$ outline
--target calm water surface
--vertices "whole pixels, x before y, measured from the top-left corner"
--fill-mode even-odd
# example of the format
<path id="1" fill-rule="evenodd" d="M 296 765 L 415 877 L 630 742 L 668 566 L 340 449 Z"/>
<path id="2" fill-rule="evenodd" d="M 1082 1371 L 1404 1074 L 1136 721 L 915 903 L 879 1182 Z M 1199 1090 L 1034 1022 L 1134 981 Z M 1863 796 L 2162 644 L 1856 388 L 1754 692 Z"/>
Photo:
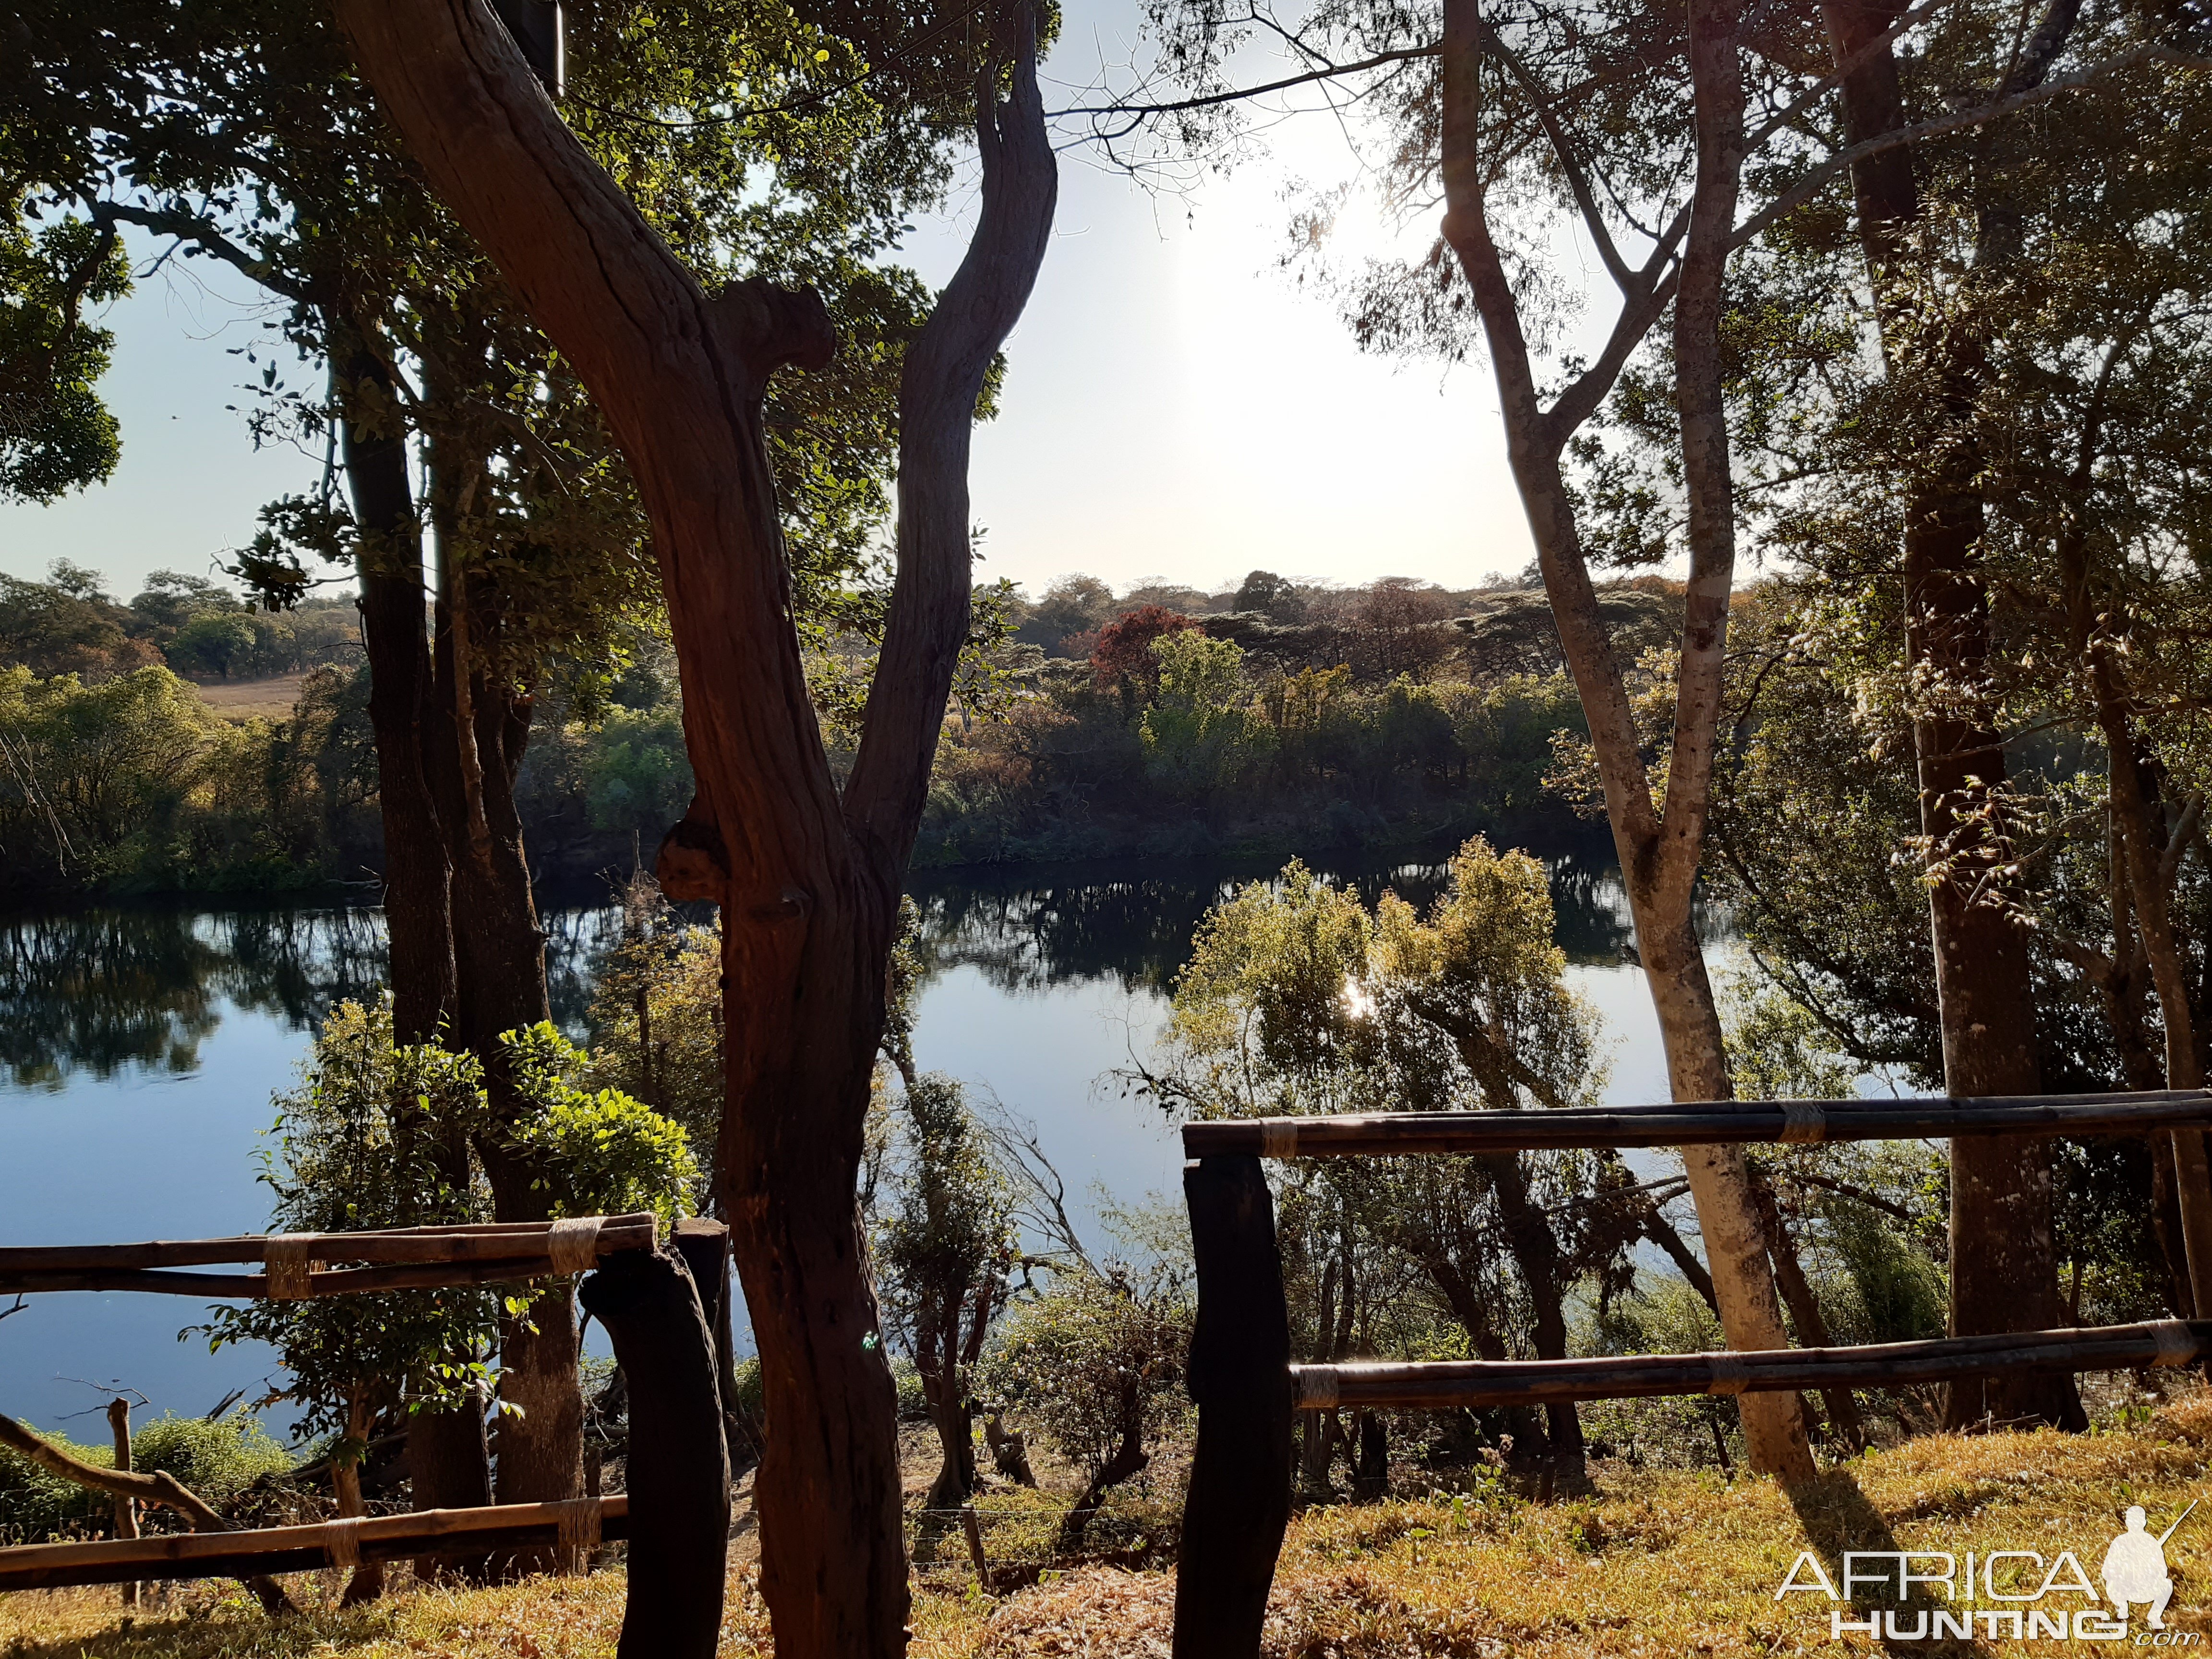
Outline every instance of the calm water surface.
<path id="1" fill-rule="evenodd" d="M 373 908 L 103 912 L 0 921 L 0 1244 L 112 1242 L 258 1231 L 266 1224 L 268 1191 L 255 1180 L 274 1092 L 295 1083 L 314 1024 L 332 1003 L 380 985 L 384 969 L 381 919 Z M 1077 1224 L 1095 1235 L 1102 1201 L 1131 1204 L 1180 1190 L 1180 1146 L 1158 1111 L 1127 1091 L 1118 1075 L 1149 1050 L 1194 927 L 1210 905 L 1265 867 L 1144 873 L 1077 868 L 918 878 L 929 966 L 915 1037 L 920 1066 L 960 1078 L 1028 1124 L 1068 1185 Z M 159 1413 L 203 1413 L 235 1389 L 258 1396 L 277 1367 L 270 1350 L 240 1346 L 215 1353 L 179 1331 L 205 1318 L 202 1304 L 183 1298 L 90 1293 L 36 1297 L 0 1322 L 0 1411 L 97 1439 L 98 1410 L 118 1383 L 143 1391 Z M 1623 961 L 1629 938 L 1617 884 L 1601 868 L 1562 854 L 1547 859 L 1573 983 L 1601 1010 L 1613 1045 L 1609 1098 L 1663 1099 L 1664 1065 L 1640 972 Z M 575 1028 L 589 1000 L 591 970 L 616 921 L 612 910 L 577 908 L 548 914 L 556 1018 Z M 1334 870 L 1371 896 L 1385 884 L 1424 902 L 1442 881 L 1440 863 Z"/>

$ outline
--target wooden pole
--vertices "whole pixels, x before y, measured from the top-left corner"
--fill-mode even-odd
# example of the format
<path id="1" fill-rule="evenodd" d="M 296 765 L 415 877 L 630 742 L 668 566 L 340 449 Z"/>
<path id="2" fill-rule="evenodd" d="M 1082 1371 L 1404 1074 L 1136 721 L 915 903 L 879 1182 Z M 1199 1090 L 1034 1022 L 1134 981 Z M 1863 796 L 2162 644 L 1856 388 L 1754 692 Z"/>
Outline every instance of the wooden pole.
<path id="1" fill-rule="evenodd" d="M 177 1510 L 199 1534 L 229 1533 L 229 1524 L 209 1504 L 166 1471 L 149 1473 L 101 1468 L 82 1462 L 52 1446 L 15 1420 L 0 1414 L 0 1443 L 33 1462 L 77 1485 L 120 1496 L 134 1496 Z M 298 1612 L 282 1588 L 265 1574 L 217 1573 L 197 1576 L 239 1576 L 271 1616 Z M 117 1540 L 100 1547 L 139 1550 L 149 1546 L 159 1548 L 178 1542 L 173 1539 Z M 71 1582 L 110 1583 L 165 1575 L 125 1571 L 103 1578 Z M 18 1553 L 0 1548 L 0 1560 L 15 1560 Z M 0 1589 L 35 1587 L 13 1584 L 0 1573 Z M 31 1548 L 89 1548 L 94 1546 L 37 1546 Z"/>
<path id="2" fill-rule="evenodd" d="M 629 1403 L 627 1485 L 634 1505 L 627 1603 L 617 1659 L 714 1659 L 722 1614 L 731 1493 L 714 1349 L 697 1292 L 680 1254 L 640 1249 L 611 1255 L 580 1287 L 581 1304 L 607 1328 L 627 1382 Z"/>
<path id="3" fill-rule="evenodd" d="M 600 1257 L 620 1249 L 651 1249 L 658 1225 L 650 1212 L 566 1221 L 497 1221 L 447 1228 L 390 1228 L 380 1232 L 324 1232 L 287 1239 L 293 1255 L 315 1256 L 311 1292 L 325 1297 L 359 1290 L 434 1290 L 443 1285 L 480 1285 L 576 1271 L 553 1260 L 553 1252 L 580 1239 L 580 1228 L 596 1221 L 587 1244 Z M 12 1245 L 0 1249 L 0 1290 L 153 1290 L 185 1297 L 262 1297 L 269 1291 L 266 1274 L 164 1274 L 153 1269 L 267 1261 L 270 1234 L 242 1234 L 235 1239 L 164 1239 L 120 1245 Z M 373 1265 L 332 1272 L 325 1269 L 349 1260 Z"/>
<path id="4" fill-rule="evenodd" d="M 133 1472 L 129 1400 L 118 1396 L 109 1402 L 106 1412 L 113 1438 L 113 1469 L 124 1473 Z M 139 1534 L 135 1498 L 119 1492 L 114 1498 L 114 1528 L 117 1539 L 136 1539 Z M 141 1603 L 141 1585 L 134 1580 L 122 1586 L 123 1605 L 136 1609 Z"/>
<path id="5" fill-rule="evenodd" d="M 2187 1090 L 2122 1095 L 1820 1101 L 1703 1102 L 1638 1107 L 1466 1113 L 1402 1113 L 1215 1121 L 1185 1124 L 1182 1131 L 1187 1156 L 1245 1155 L 1272 1158 L 1468 1153 L 1520 1150 L 1665 1146 L 1745 1142 L 1815 1142 L 2011 1134 L 2063 1135 L 2134 1133 L 2212 1126 L 2212 1091 Z"/>
<path id="6" fill-rule="evenodd" d="M 1200 1299 L 1188 1365 L 1188 1388 L 1199 1410 L 1199 1427 L 1179 1550 L 1173 1643 L 1175 1659 L 1256 1659 L 1267 1601 L 1290 1510 L 1291 1399 L 1287 1315 L 1271 1195 L 1256 1156 L 1210 1156 L 1185 1167 L 1184 1183 L 1191 1222 Z"/>
<path id="7" fill-rule="evenodd" d="M 608 1540 L 629 1537 L 628 1499 L 618 1494 L 604 1499 L 412 1512 L 350 1521 L 252 1530 L 170 1534 L 132 1540 L 35 1545 L 0 1548 L 0 1591 L 126 1582 L 131 1579 L 184 1579 L 302 1571 L 404 1558 L 462 1539 L 473 1552 L 540 1546 L 581 1529 Z"/>
<path id="8" fill-rule="evenodd" d="M 2167 1321 L 2127 1326 L 2002 1334 L 1850 1347 L 1498 1362 L 1387 1363 L 1289 1367 L 1297 1404 L 1303 1408 L 1376 1407 L 1449 1410 L 1531 1402 L 1788 1391 L 1807 1389 L 1893 1387 L 1983 1376 L 2187 1366 L 2212 1355 L 2212 1322 Z"/>
<path id="9" fill-rule="evenodd" d="M 706 1218 L 686 1218 L 677 1222 L 674 1241 L 694 1283 L 714 1343 L 718 1389 L 723 1417 L 726 1454 L 733 1470 L 750 1452 L 750 1441 L 735 1416 L 736 1386 L 730 1234 L 725 1223 Z"/>

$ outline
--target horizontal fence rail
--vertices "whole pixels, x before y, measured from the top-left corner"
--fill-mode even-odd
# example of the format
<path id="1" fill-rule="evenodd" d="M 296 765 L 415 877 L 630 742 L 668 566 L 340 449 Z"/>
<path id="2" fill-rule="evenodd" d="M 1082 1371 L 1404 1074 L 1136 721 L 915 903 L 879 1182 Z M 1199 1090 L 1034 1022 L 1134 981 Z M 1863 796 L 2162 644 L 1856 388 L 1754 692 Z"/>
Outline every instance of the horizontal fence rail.
<path id="1" fill-rule="evenodd" d="M 1255 1156 L 1266 1158 L 1452 1154 L 1554 1149 L 1657 1147 L 1742 1142 L 1811 1143 L 1996 1134 L 2092 1135 L 2212 1127 L 2212 1091 L 2188 1090 L 2087 1096 L 1879 1098 L 1838 1101 L 1733 1101 L 1522 1111 L 1319 1115 L 1212 1121 L 1184 1124 L 1182 1133 L 1187 1157 Z"/>
<path id="2" fill-rule="evenodd" d="M 82 1291 L 127 1291 L 219 1299 L 293 1298 L 499 1283 L 586 1271 L 605 1254 L 655 1247 L 659 1224 L 651 1212 L 547 1222 L 483 1224 L 345 1233 L 249 1235 L 226 1238 L 100 1245 L 0 1248 L 0 1294 Z M 173 1271 L 180 1267 L 231 1263 L 263 1265 L 262 1273 L 219 1273 Z"/>
<path id="3" fill-rule="evenodd" d="M 2002 1375 L 2182 1367 L 2212 1357 L 2212 1322 L 2166 1321 L 2112 1327 L 2051 1330 L 1832 1348 L 1585 1358 L 1558 1360 L 1291 1364 L 1295 1409 L 1372 1408 L 1449 1409 L 1667 1395 L 1731 1395 L 1832 1388 L 1887 1388 Z"/>
<path id="4" fill-rule="evenodd" d="M 2015 1333 L 1849 1348 L 1606 1357 L 1556 1360 L 1322 1365 L 1291 1364 L 1288 1314 L 1266 1159 L 1435 1155 L 1768 1142 L 1789 1144 L 1994 1135 L 2135 1135 L 2212 1128 L 2212 1090 L 2059 1096 L 1720 1101 L 1473 1113 L 1396 1113 L 1212 1121 L 1183 1125 L 1184 1173 L 1200 1296 L 1186 1380 L 1199 1419 L 1179 1547 L 1172 1650 L 1176 1659 L 1257 1659 L 1271 1585 L 1291 1507 L 1291 1431 L 1298 1413 L 1380 1407 L 1444 1409 L 1665 1395 L 1703 1395 L 1941 1383 L 2008 1375 L 2185 1366 L 2212 1360 L 2212 1320 Z"/>
<path id="5" fill-rule="evenodd" d="M 356 1520 L 248 1530 L 191 1533 L 143 1538 L 32 1545 L 0 1548 L 0 1591 L 157 1580 L 271 1575 L 418 1556 L 465 1544 L 472 1553 L 561 1542 L 582 1548 L 629 1536 L 629 1499 L 619 1494 L 602 1498 L 414 1512 Z"/>

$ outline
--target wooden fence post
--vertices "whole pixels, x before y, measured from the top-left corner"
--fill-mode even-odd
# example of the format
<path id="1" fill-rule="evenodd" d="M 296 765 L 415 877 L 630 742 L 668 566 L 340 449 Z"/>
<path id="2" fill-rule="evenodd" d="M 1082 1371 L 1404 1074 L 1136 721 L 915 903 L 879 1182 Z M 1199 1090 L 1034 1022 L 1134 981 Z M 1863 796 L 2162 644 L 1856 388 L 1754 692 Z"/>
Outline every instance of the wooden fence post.
<path id="1" fill-rule="evenodd" d="M 1291 1407 L 1288 1321 L 1271 1195 L 1256 1156 L 1208 1157 L 1185 1165 L 1184 1183 L 1192 1227 L 1200 1300 L 1188 1366 L 1188 1389 L 1199 1409 L 1199 1430 L 1180 1542 L 1173 1640 L 1174 1659 L 1257 1659 L 1269 1589 L 1290 1513 Z"/>
<path id="2" fill-rule="evenodd" d="M 726 1451 L 733 1471 L 750 1453 L 750 1440 L 737 1420 L 731 1241 L 726 1224 L 706 1218 L 688 1218 L 677 1222 L 674 1242 L 691 1275 L 714 1343 L 717 1376 L 725 1427 Z"/>
<path id="3" fill-rule="evenodd" d="M 113 1437 L 113 1469 L 126 1474 L 133 1472 L 129 1400 L 118 1397 L 111 1401 L 106 1409 Z M 139 1531 L 135 1499 L 119 1492 L 114 1498 L 115 1536 L 119 1540 L 138 1538 Z M 124 1606 L 136 1609 L 141 1604 L 141 1584 L 132 1581 L 119 1587 Z"/>
<path id="4" fill-rule="evenodd" d="M 731 1494 L 714 1341 L 690 1273 L 677 1253 L 635 1249 L 605 1257 L 580 1288 L 583 1306 L 607 1328 L 628 1383 L 629 1432 L 626 1474 L 630 1516 L 627 1603 L 617 1659 L 714 1659 L 721 1617 Z"/>

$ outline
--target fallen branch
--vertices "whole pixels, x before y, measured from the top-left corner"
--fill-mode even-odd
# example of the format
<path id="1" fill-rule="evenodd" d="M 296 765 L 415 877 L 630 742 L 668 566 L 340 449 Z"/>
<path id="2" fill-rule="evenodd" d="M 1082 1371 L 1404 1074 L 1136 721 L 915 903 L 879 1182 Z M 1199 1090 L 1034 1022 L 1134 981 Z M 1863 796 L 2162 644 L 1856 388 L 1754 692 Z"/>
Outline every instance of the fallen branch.
<path id="1" fill-rule="evenodd" d="M 129 1472 L 86 1464 L 60 1450 L 10 1418 L 0 1414 L 0 1443 L 39 1466 L 75 1484 L 112 1495 L 158 1504 L 180 1513 L 198 1533 L 227 1533 L 235 1531 L 211 1506 L 166 1471 Z M 281 1586 L 266 1575 L 239 1576 L 271 1616 L 298 1612 Z M 170 1540 L 155 1539 L 116 1540 L 131 1546 L 161 1547 Z M 0 1550 L 0 1559 L 14 1553 Z M 40 1546 L 30 1548 L 67 1547 Z"/>

